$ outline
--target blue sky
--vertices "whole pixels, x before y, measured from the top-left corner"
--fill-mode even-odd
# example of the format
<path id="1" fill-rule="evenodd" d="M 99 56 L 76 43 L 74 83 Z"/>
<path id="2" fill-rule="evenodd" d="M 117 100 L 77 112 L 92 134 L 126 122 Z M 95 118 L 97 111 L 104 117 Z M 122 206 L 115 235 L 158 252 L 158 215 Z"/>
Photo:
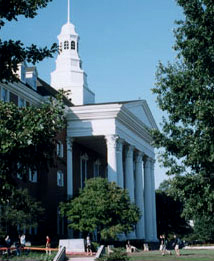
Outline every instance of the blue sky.
<path id="1" fill-rule="evenodd" d="M 80 56 L 83 62 L 83 68 L 87 74 L 89 87 L 96 95 L 96 102 L 101 102 L 142 99 L 146 99 L 158 125 L 160 124 L 162 113 L 155 102 L 156 97 L 151 91 L 155 83 L 155 74 L 158 61 L 165 63 L 168 61 L 173 61 L 176 55 L 172 48 L 174 41 L 173 28 L 175 28 L 174 21 L 182 18 L 182 12 L 174 0 L 71 0 L 71 22 L 75 24 L 76 30 L 80 37 Z M 33 19 L 25 19 L 20 17 L 18 22 L 11 22 L 6 24 L 1 31 L 1 36 L 2 40 L 11 38 L 16 39 L 21 39 L 24 44 L 28 45 L 33 43 L 39 46 L 46 46 L 50 47 L 52 42 L 57 42 L 57 36 L 60 32 L 62 25 L 67 22 L 67 0 L 53 0 L 45 9 L 41 9 L 37 17 Z M 47 59 L 37 65 L 40 78 L 50 83 L 50 74 L 55 68 L 55 58 L 51 59 Z M 165 170 L 160 168 L 156 163 L 156 188 L 164 178 L 164 174 Z"/>

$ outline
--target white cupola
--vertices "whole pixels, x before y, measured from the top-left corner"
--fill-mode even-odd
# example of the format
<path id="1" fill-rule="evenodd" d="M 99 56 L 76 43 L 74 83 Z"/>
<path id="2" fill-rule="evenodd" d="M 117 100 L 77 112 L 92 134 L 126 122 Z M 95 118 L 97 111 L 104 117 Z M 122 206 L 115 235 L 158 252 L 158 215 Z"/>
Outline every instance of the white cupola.
<path id="1" fill-rule="evenodd" d="M 87 75 L 82 69 L 82 63 L 79 56 L 78 51 L 78 47 L 79 37 L 75 30 L 75 26 L 70 22 L 70 0 L 68 0 L 68 19 L 67 23 L 62 26 L 61 32 L 58 36 L 59 46 L 59 53 L 56 60 L 56 68 L 51 74 L 51 86 L 58 90 L 63 89 L 66 91 L 70 91 L 69 97 L 74 105 L 79 105 L 90 104 L 95 102 L 95 96 L 93 92 L 88 88 L 87 81 Z"/>

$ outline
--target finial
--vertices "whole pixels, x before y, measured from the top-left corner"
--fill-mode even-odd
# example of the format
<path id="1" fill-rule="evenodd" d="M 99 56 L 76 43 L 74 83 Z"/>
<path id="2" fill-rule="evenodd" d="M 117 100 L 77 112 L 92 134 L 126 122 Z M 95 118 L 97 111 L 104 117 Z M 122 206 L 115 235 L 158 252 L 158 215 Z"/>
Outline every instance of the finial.
<path id="1" fill-rule="evenodd" d="M 70 0 L 68 0 L 68 21 L 66 22 L 70 23 Z"/>

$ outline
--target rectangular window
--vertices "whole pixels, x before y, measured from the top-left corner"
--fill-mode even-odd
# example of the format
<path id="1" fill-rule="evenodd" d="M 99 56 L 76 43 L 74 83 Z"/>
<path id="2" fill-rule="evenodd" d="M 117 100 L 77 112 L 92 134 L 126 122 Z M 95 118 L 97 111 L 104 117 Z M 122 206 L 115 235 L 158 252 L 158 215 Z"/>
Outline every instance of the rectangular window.
<path id="1" fill-rule="evenodd" d="M 58 171 L 57 174 L 57 185 L 61 187 L 65 186 L 64 185 L 64 173 L 63 175 L 62 171 Z"/>
<path id="2" fill-rule="evenodd" d="M 22 108 L 23 106 L 24 108 L 26 104 L 24 99 L 20 97 L 19 96 L 18 103 L 18 107 Z"/>
<path id="3" fill-rule="evenodd" d="M 64 155 L 63 150 L 63 145 L 59 140 L 57 143 L 57 156 L 61 158 L 63 158 L 63 153 Z"/>
<path id="4" fill-rule="evenodd" d="M 5 102 L 9 101 L 8 100 L 8 90 L 4 88 L 1 88 L 1 100 Z"/>
<path id="5" fill-rule="evenodd" d="M 18 96 L 11 92 L 10 93 L 9 101 L 15 103 L 13 104 L 18 105 Z"/>
<path id="6" fill-rule="evenodd" d="M 21 165 L 18 161 L 17 166 L 17 178 L 21 180 L 22 180 L 21 169 Z"/>
<path id="7" fill-rule="evenodd" d="M 34 170 L 33 172 L 30 168 L 29 170 L 29 181 L 33 183 L 36 183 L 37 181 L 37 171 Z"/>

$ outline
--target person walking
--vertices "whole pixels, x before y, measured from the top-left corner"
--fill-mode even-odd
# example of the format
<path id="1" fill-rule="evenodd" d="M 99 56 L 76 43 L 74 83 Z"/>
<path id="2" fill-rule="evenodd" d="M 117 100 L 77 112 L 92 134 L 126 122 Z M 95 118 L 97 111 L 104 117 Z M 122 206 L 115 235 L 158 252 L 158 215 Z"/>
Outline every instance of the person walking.
<path id="1" fill-rule="evenodd" d="M 171 255 L 171 252 L 168 250 L 167 249 L 168 240 L 167 239 L 163 233 L 162 238 L 162 252 L 161 250 L 163 257 L 166 253 L 167 254 Z"/>
<path id="2" fill-rule="evenodd" d="M 49 236 L 47 234 L 46 239 L 46 254 L 52 255 L 51 254 L 51 248 L 50 250 L 51 246 L 51 240 Z"/>
<path id="3" fill-rule="evenodd" d="M 86 238 L 86 247 L 87 255 L 92 255 L 91 242 L 89 234 Z"/>

